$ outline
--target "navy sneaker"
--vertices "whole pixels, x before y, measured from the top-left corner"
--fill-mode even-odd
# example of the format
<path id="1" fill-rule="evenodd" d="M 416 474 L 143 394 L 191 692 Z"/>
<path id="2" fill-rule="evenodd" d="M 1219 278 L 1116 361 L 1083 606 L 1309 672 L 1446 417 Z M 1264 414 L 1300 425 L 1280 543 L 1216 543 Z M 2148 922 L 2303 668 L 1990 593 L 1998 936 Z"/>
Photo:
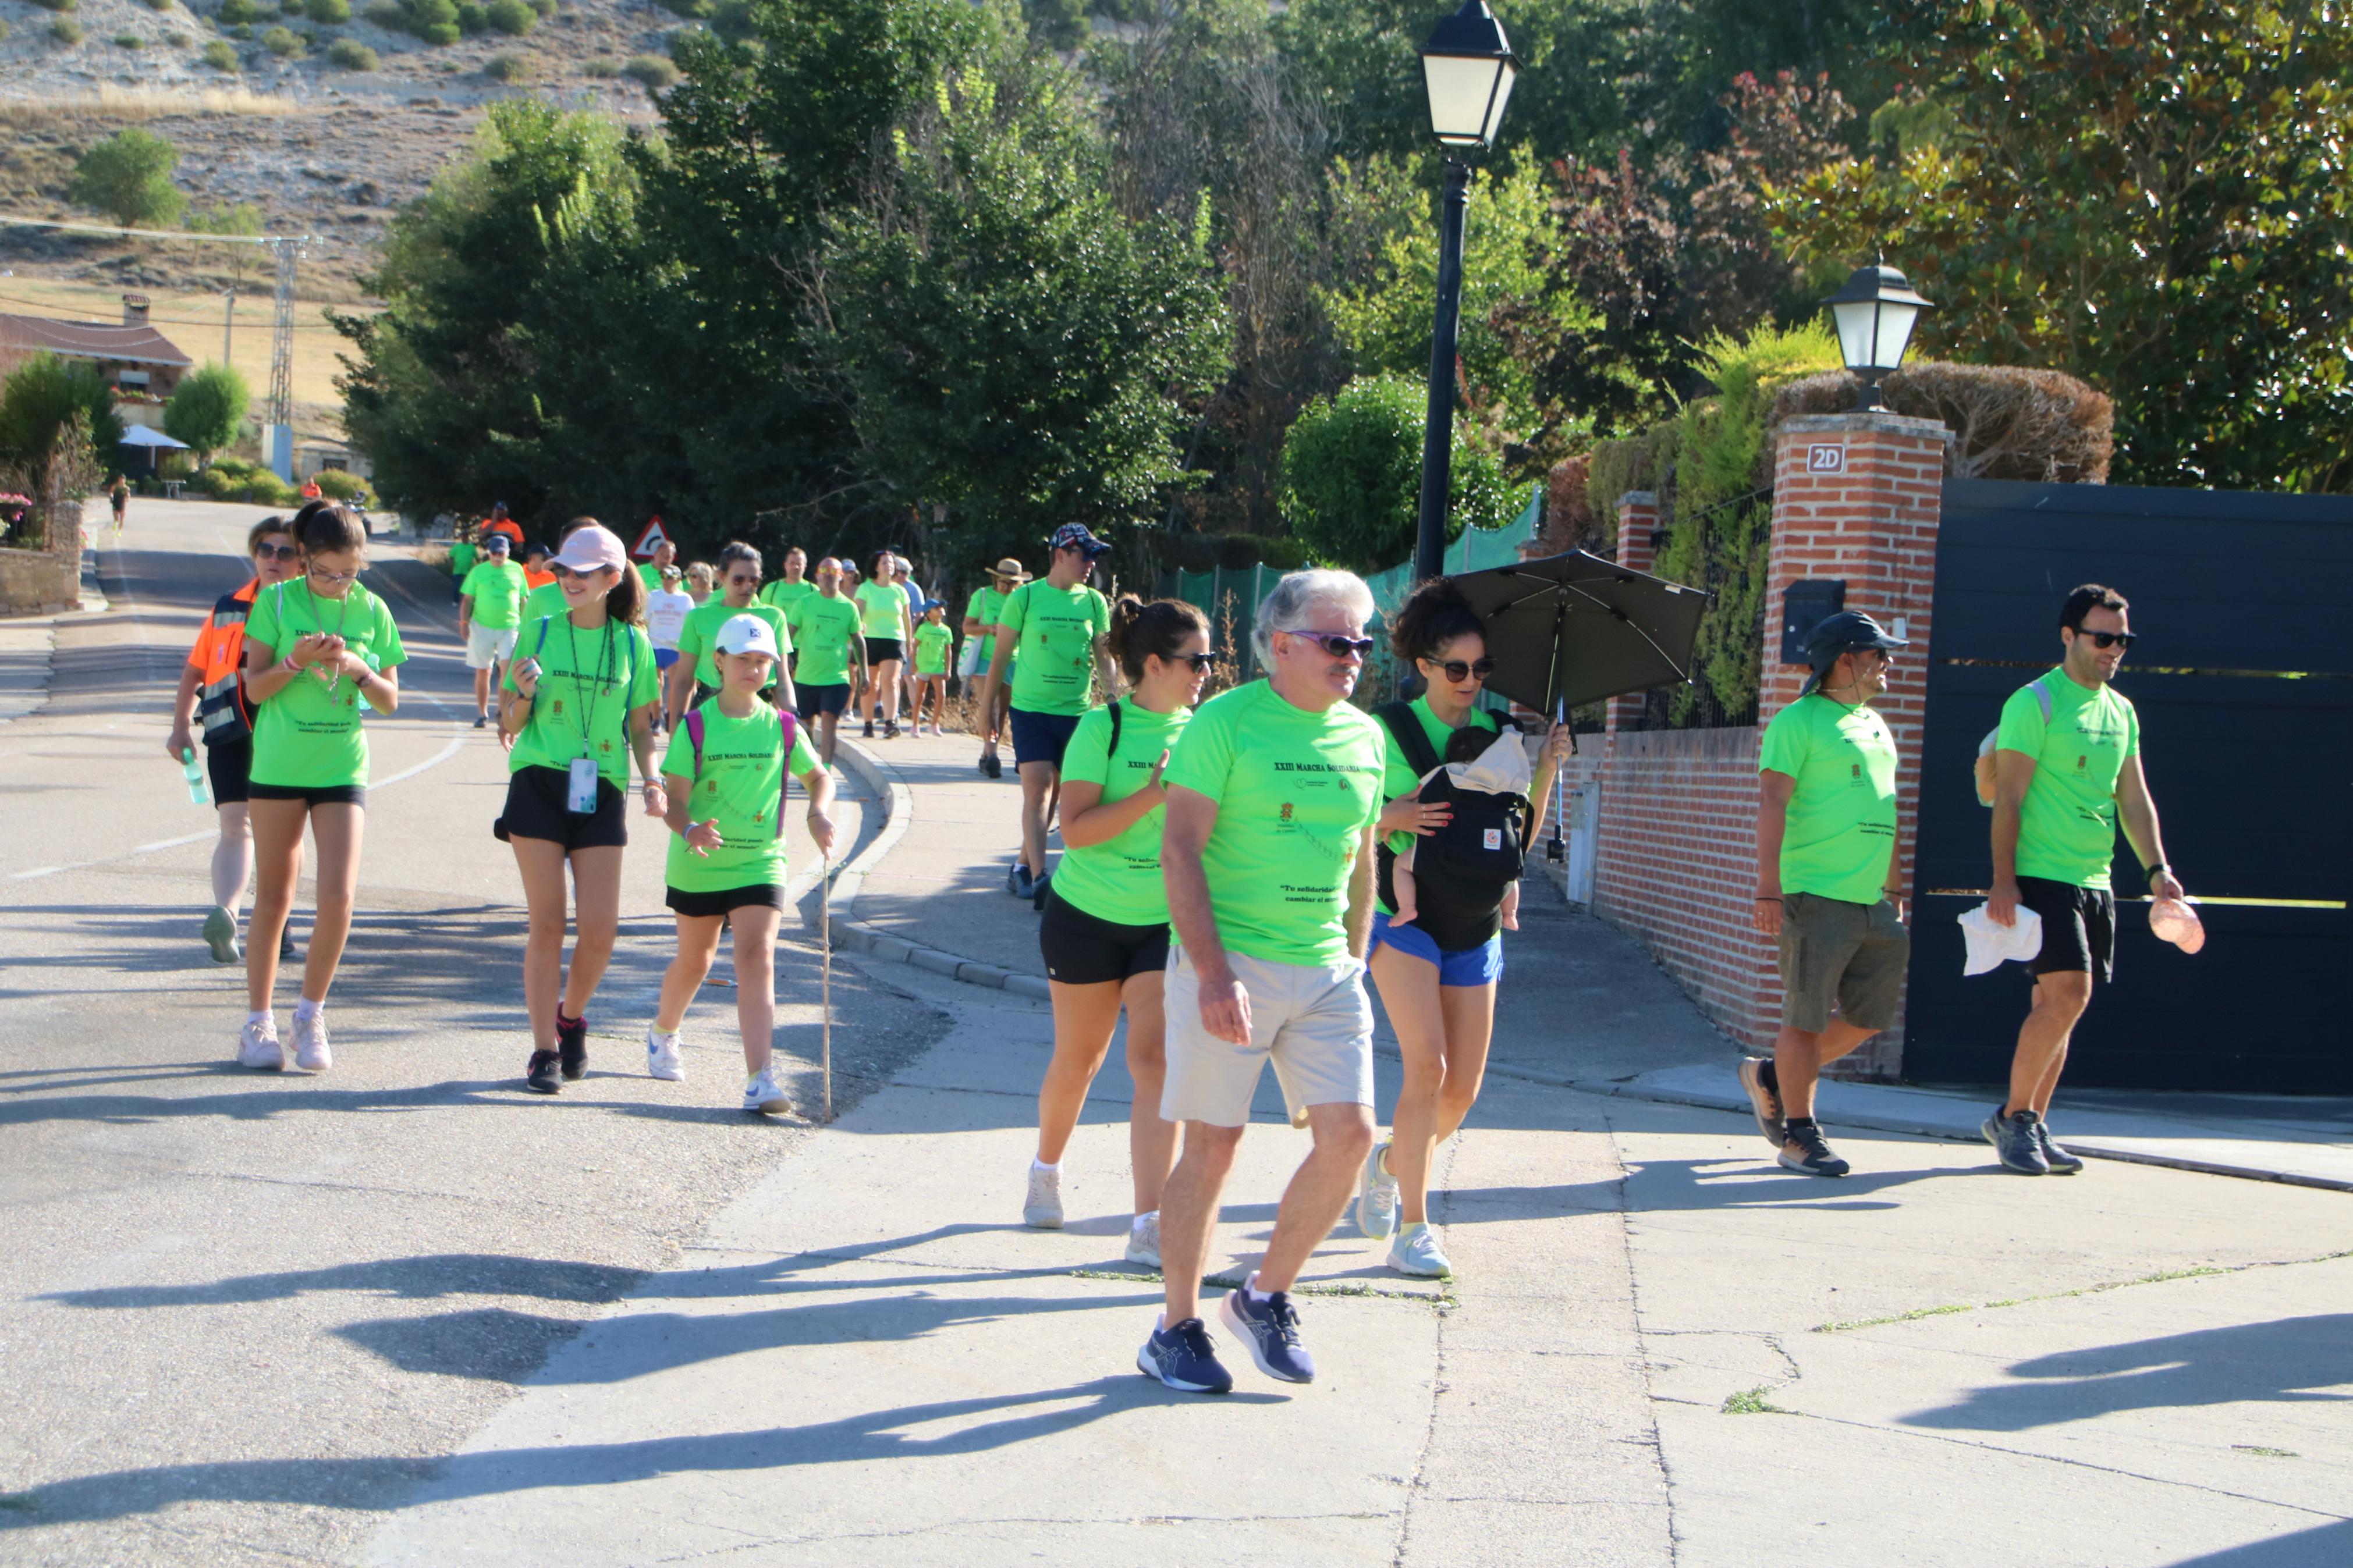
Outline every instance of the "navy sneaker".
<path id="1" fill-rule="evenodd" d="M 1252 1299 L 1247 1284 L 1226 1294 L 1220 1308 L 1223 1323 L 1243 1339 L 1261 1372 L 1279 1380 L 1304 1384 L 1314 1381 L 1314 1361 L 1302 1344 L 1298 1330 L 1299 1313 L 1290 1303 L 1287 1292 L 1271 1292 L 1262 1303 Z"/>
<path id="2" fill-rule="evenodd" d="M 559 1007 L 556 1016 L 556 1033 L 562 1076 L 568 1080 L 576 1080 L 584 1077 L 587 1057 L 585 1016 L 566 1021 Z"/>
<path id="3" fill-rule="evenodd" d="M 2052 1173 L 2070 1174 L 2080 1173 L 2085 1165 L 2082 1159 L 2052 1140 L 2046 1122 L 2038 1121 L 2035 1129 L 2038 1146 Z"/>
<path id="4" fill-rule="evenodd" d="M 2005 1119 L 1999 1106 L 1981 1126 L 1981 1135 L 1995 1148 L 2001 1163 L 2011 1172 L 2036 1176 L 2051 1173 L 2049 1159 L 2042 1153 L 2038 1134 L 2040 1119 L 2032 1110 L 2022 1110 Z"/>
<path id="5" fill-rule="evenodd" d="M 1230 1392 L 1233 1379 L 1219 1361 L 1204 1323 L 1198 1317 L 1184 1320 L 1166 1330 L 1155 1329 L 1138 1353 L 1137 1369 L 1171 1388 L 1186 1392 L 1223 1394 Z"/>

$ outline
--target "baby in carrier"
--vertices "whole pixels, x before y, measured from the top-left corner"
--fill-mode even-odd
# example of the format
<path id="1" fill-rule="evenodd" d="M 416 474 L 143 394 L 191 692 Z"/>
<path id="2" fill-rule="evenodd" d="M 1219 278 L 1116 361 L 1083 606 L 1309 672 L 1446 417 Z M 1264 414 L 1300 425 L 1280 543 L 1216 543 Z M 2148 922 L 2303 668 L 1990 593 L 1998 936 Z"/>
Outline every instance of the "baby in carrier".
<path id="1" fill-rule="evenodd" d="M 1465 726 L 1449 740 L 1445 761 L 1419 782 L 1425 788 L 1440 772 L 1449 774 L 1455 794 L 1470 793 L 1525 798 L 1532 783 L 1532 770 L 1518 731 L 1507 727 L 1498 735 L 1475 726 Z M 1396 910 L 1392 924 L 1410 923 L 1417 916 L 1417 895 L 1413 867 L 1422 841 L 1418 838 L 1393 860 L 1392 889 Z M 1500 920 L 1504 929 L 1518 931 L 1519 884 L 1515 879 L 1504 887 Z"/>

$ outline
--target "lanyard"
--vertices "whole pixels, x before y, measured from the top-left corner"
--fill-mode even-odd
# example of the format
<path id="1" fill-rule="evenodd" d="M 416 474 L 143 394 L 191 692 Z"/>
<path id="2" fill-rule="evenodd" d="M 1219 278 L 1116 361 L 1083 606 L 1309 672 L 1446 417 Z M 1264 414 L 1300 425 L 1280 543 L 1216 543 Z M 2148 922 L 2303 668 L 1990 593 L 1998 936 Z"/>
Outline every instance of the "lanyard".
<path id="1" fill-rule="evenodd" d="M 586 700 L 581 704 L 579 718 L 584 756 L 594 757 L 594 712 L 604 688 L 610 680 L 615 641 L 613 622 L 608 618 L 605 625 L 599 672 L 595 681 L 589 683 Z M 576 628 L 568 615 L 565 617 L 567 632 L 567 645 L 571 657 L 571 672 L 577 683 L 585 673 L 577 655 Z"/>

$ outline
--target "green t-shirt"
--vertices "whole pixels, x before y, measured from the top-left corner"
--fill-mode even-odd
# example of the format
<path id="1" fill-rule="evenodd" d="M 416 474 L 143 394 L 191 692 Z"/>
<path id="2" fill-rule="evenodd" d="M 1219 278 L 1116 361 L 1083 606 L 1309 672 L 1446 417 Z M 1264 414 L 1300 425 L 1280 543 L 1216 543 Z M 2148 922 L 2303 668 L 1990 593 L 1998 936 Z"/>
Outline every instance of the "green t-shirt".
<path id="1" fill-rule="evenodd" d="M 757 595 L 759 602 L 789 614 L 795 605 L 816 592 L 815 584 L 806 580 L 796 583 L 780 579 L 764 585 Z"/>
<path id="2" fill-rule="evenodd" d="M 1386 758 L 1382 784 L 1384 804 L 1413 794 L 1420 787 L 1420 776 L 1383 721 L 1375 720 L 1381 729 Z M 1409 704 L 1434 753 L 1442 759 L 1454 732 L 1433 714 L 1424 698 L 1416 698 Z M 1491 712 L 1474 708 L 1466 721 L 1466 727 L 1499 732 L 1501 726 Z M 1418 836 L 1403 831 L 1388 835 L 1387 846 L 1393 854 L 1404 854 Z M 1388 903 L 1377 900 L 1375 906 L 1383 913 L 1394 916 L 1395 909 Z"/>
<path id="3" fill-rule="evenodd" d="M 659 568 L 649 561 L 637 563 L 636 570 L 648 593 L 660 591 L 662 581 Z"/>
<path id="4" fill-rule="evenodd" d="M 904 617 L 909 605 L 904 590 L 896 581 L 883 585 L 870 579 L 860 584 L 853 595 L 860 607 L 863 634 L 870 638 L 904 639 L 905 635 Z"/>
<path id="5" fill-rule="evenodd" d="M 977 590 L 967 605 L 967 615 L 985 628 L 993 628 L 998 622 L 1004 605 L 1011 595 L 994 589 L 993 581 Z M 994 630 L 985 630 L 974 639 L 979 643 L 981 666 L 984 672 L 994 654 Z"/>
<path id="6" fill-rule="evenodd" d="M 250 777 L 256 783 L 284 787 L 323 788 L 368 784 L 368 749 L 359 710 L 364 701 L 351 678 L 331 683 L 325 670 L 306 668 L 257 709 Z M 244 636 L 284 659 L 301 637 L 320 631 L 339 635 L 378 672 L 406 661 L 406 655 L 396 623 L 385 603 L 355 581 L 341 601 L 313 595 L 307 578 L 298 576 L 257 594 Z"/>
<path id="7" fill-rule="evenodd" d="M 480 547 L 471 542 L 460 541 L 452 543 L 449 553 L 450 570 L 453 577 L 462 584 L 480 558 Z"/>
<path id="8" fill-rule="evenodd" d="M 1212 909 L 1226 947 L 1248 956 L 1291 964 L 1326 965 L 1346 960 L 1346 894 L 1361 832 L 1379 816 L 1385 755 L 1379 724 L 1345 701 L 1317 715 L 1293 706 L 1262 679 L 1236 688 L 1202 705 L 1183 729 L 1164 777 L 1166 784 L 1192 789 L 1219 804 L 1217 819 L 1203 857 Z"/>
<path id="9" fill-rule="evenodd" d="M 475 624 L 495 630 L 517 626 L 527 587 L 522 568 L 510 561 L 490 560 L 474 566 L 465 577 L 459 589 L 460 596 L 473 600 L 472 619 Z"/>
<path id="10" fill-rule="evenodd" d="M 848 684 L 860 619 L 858 606 L 844 595 L 810 595 L 795 605 L 791 618 L 800 653 L 795 673 L 797 685 L 828 686 Z"/>
<path id="11" fill-rule="evenodd" d="M 1093 674 L 1095 639 L 1109 631 L 1109 605 L 1103 594 L 1082 583 L 1060 590 L 1040 578 L 1018 587 L 999 609 L 997 622 L 1011 638 L 1019 661 L 1011 685 L 1010 706 L 1026 711 L 1068 715 L 1083 714 L 1089 704 Z"/>
<path id="12" fill-rule="evenodd" d="M 2019 752 L 2035 761 L 2037 768 L 2023 803 L 2016 873 L 2092 889 L 2109 889 L 2116 828 L 2116 788 L 2125 760 L 2138 753 L 2137 716 L 2132 703 L 2109 685 L 2088 690 L 2055 668 L 2039 682 L 2051 699 L 2051 717 L 2047 722 L 2032 683 L 2013 693 L 2003 705 L 1996 749 Z"/>
<path id="13" fill-rule="evenodd" d="M 802 777 L 820 767 L 805 734 L 797 731 L 789 760 L 783 755 L 780 715 L 765 702 L 742 720 L 725 714 L 715 697 L 699 708 L 703 727 L 702 766 L 698 774 L 691 738 L 683 721 L 676 729 L 661 763 L 664 773 L 691 781 L 688 814 L 691 822 L 715 821 L 724 843 L 706 855 L 695 855 L 681 834 L 671 834 L 666 866 L 666 882 L 681 891 L 722 891 L 766 884 L 782 885 L 786 881 L 786 851 L 779 816 L 786 770 Z"/>
<path id="14" fill-rule="evenodd" d="M 1862 905 L 1877 904 L 1886 886 L 1896 829 L 1896 750 L 1882 716 L 1867 705 L 1847 706 L 1816 691 L 1786 705 L 1767 724 L 1761 742 L 1759 769 L 1786 774 L 1797 781 L 1787 812 L 1779 872 L 1783 893 L 1805 893 Z"/>
<path id="15" fill-rule="evenodd" d="M 562 619 L 569 616 L 570 607 L 560 582 L 549 582 L 529 589 L 524 596 L 518 624 L 525 626 L 542 618 Z"/>
<path id="16" fill-rule="evenodd" d="M 731 606 L 715 598 L 689 612 L 679 633 L 678 651 L 682 658 L 695 659 L 696 679 L 705 686 L 716 689 L 723 683 L 714 658 L 716 636 L 727 621 L 741 614 L 755 616 L 768 625 L 776 637 L 780 659 L 793 651 L 794 642 L 784 611 L 756 603 L 742 607 Z"/>
<path id="17" fill-rule="evenodd" d="M 945 624 L 918 623 L 915 631 L 916 650 L 915 669 L 918 675 L 944 675 L 948 673 L 952 660 L 955 634 Z"/>
<path id="18" fill-rule="evenodd" d="M 630 782 L 629 714 L 659 700 L 660 680 L 650 640 L 641 627 L 608 620 L 592 632 L 575 626 L 567 615 L 526 624 L 520 633 L 514 656 L 501 682 L 503 689 L 515 691 L 514 665 L 530 657 L 540 663 L 539 685 L 527 724 L 518 734 L 509 756 L 511 773 L 531 766 L 567 769 L 577 757 L 594 756 L 601 777 L 626 791 Z"/>
<path id="19" fill-rule="evenodd" d="M 1053 877 L 1054 890 L 1082 911 L 1101 920 L 1129 925 L 1164 924 L 1169 917 L 1159 855 L 1166 808 L 1155 807 L 1114 838 L 1098 845 L 1066 849 Z M 1113 805 L 1134 795 L 1148 782 L 1151 769 L 1175 742 L 1192 714 L 1190 708 L 1162 715 L 1123 700 L 1117 758 L 1107 756 L 1112 730 L 1107 708 L 1095 708 L 1082 718 L 1066 749 L 1062 768 L 1063 782 L 1102 784 L 1101 805 Z"/>

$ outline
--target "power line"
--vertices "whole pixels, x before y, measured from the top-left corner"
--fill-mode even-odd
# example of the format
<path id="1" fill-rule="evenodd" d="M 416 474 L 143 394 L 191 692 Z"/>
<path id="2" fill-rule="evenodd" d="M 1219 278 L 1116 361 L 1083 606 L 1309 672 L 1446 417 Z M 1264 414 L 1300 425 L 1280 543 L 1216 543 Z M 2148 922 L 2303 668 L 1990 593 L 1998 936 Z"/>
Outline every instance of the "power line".
<path id="1" fill-rule="evenodd" d="M 43 310 L 66 310 L 71 307 L 47 301 L 32 300 L 11 296 L 0 295 L 0 303 L 22 305 Z M 219 323 L 205 320 L 150 316 L 147 320 L 152 323 L 172 324 L 194 327 L 210 327 Z M 37 318 L 57 321 L 69 324 L 112 325 L 117 323 L 90 321 L 85 318 L 48 316 Z M 298 331 L 335 331 L 333 326 L 322 324 L 298 324 L 291 329 Z"/>
<path id="2" fill-rule="evenodd" d="M 311 236 L 240 236 L 210 234 L 190 231 L 167 231 L 91 225 L 58 220 L 46 220 L 0 214 L 0 223 L 74 232 L 108 235 L 128 237 L 193 240 L 211 243 L 245 244 L 266 247 L 290 242 L 300 244 L 311 242 Z"/>

